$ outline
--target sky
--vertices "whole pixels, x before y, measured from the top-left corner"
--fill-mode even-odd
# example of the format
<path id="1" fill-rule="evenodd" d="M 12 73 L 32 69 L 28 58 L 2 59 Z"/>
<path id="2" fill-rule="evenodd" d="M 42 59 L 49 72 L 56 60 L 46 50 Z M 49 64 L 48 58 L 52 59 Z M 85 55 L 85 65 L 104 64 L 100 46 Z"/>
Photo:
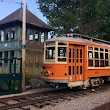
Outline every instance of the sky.
<path id="1" fill-rule="evenodd" d="M 22 2 L 23 4 L 23 0 L 0 0 L 0 20 L 1 20 L 15 11 L 21 7 L 21 4 L 18 4 Z M 43 15 L 38 8 L 38 5 L 34 3 L 36 3 L 36 0 L 26 0 L 27 6 L 29 11 L 36 15 L 36 16 L 44 22 L 47 23 L 47 21 L 46 17 L 43 17 Z M 16 3 L 17 2 L 19 3 Z"/>

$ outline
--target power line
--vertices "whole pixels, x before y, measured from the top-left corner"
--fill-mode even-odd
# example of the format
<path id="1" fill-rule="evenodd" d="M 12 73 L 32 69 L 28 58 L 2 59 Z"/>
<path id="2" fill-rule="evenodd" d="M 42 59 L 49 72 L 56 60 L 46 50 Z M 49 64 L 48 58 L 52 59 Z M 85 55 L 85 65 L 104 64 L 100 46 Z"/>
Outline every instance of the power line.
<path id="1" fill-rule="evenodd" d="M 34 11 L 35 16 L 36 14 L 32 1 L 32 0 L 30 0 Z"/>
<path id="2" fill-rule="evenodd" d="M 19 3 L 17 8 L 18 10 L 19 5 Z M 19 1 L 20 3 L 20 0 Z"/>
<path id="3" fill-rule="evenodd" d="M 1 2 L 13 3 L 21 4 L 22 3 L 18 2 L 12 0 L 7 0 L 9 1 L 5 0 L 1 0 Z"/>

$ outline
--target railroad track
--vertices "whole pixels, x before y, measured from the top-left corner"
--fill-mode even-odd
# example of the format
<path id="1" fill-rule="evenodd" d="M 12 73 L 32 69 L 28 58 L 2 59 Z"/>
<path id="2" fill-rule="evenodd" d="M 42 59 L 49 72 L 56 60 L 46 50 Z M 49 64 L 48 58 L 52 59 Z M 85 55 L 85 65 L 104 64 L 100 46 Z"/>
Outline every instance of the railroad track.
<path id="1" fill-rule="evenodd" d="M 23 95 L 11 97 L 5 98 L 1 98 L 0 101 L 0 110 L 14 110 L 14 108 L 19 108 L 25 110 L 30 110 L 30 108 L 26 105 L 31 105 L 35 107 L 41 108 L 45 106 L 46 105 L 50 105 L 55 106 L 57 102 L 58 104 L 60 98 L 60 101 L 69 100 L 70 100 L 72 99 L 67 97 L 72 97 L 76 98 L 80 96 L 88 95 L 88 93 L 92 93 L 91 90 L 92 89 L 82 90 L 77 89 L 73 90 L 66 89 L 62 89 L 60 90 L 51 91 L 36 93 Z M 110 89 L 110 85 L 106 85 L 108 86 L 104 86 L 101 88 L 95 88 L 95 91 L 99 91 L 107 89 L 109 87 Z M 66 92 L 61 92 L 64 91 Z"/>
<path id="2" fill-rule="evenodd" d="M 110 110 L 110 102 L 106 103 L 93 109 L 91 110 Z"/>
<path id="3" fill-rule="evenodd" d="M 106 103 L 100 106 L 93 109 L 91 110 L 110 110 L 110 102 L 109 102 L 107 103 Z"/>

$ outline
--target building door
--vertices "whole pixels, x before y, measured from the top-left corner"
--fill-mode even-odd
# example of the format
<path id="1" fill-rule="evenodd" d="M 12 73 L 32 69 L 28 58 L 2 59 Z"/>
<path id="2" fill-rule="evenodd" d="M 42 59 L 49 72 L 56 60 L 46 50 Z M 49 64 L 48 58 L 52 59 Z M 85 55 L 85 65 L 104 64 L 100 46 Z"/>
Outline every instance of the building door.
<path id="1" fill-rule="evenodd" d="M 69 83 L 71 81 L 80 81 L 84 80 L 83 73 L 83 62 L 84 58 L 83 60 L 84 55 L 83 57 L 84 52 L 83 54 L 84 51 L 83 50 L 84 46 L 80 46 L 70 45 L 69 48 L 69 57 L 68 61 L 69 59 L 68 64 L 68 79 Z"/>

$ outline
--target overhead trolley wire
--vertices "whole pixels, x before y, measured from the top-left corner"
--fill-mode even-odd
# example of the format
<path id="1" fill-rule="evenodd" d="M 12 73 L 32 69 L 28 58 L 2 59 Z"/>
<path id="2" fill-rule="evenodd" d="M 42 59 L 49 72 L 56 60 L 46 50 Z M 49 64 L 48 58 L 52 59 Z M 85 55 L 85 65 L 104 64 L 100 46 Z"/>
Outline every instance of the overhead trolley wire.
<path id="1" fill-rule="evenodd" d="M 36 14 L 33 4 L 32 0 L 30 0 L 34 11 L 35 16 Z"/>

